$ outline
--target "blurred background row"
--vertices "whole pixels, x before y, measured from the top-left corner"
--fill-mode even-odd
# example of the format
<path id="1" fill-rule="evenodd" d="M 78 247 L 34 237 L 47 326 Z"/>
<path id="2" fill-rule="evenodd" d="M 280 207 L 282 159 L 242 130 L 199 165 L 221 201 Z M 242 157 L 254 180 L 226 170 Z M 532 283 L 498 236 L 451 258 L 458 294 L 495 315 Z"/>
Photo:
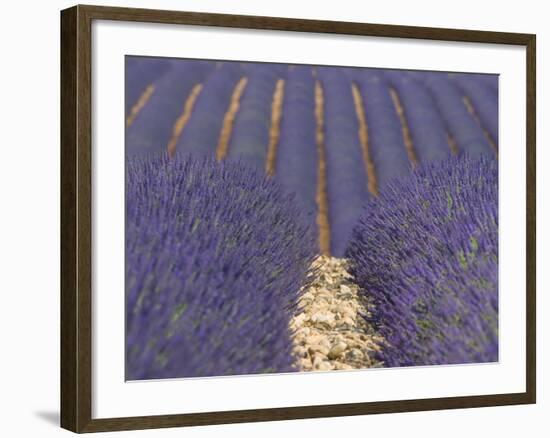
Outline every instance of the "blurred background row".
<path id="1" fill-rule="evenodd" d="M 129 157 L 159 153 L 215 156 L 219 160 L 237 160 L 277 180 L 287 190 L 295 194 L 298 202 L 318 236 L 319 253 L 342 257 L 353 229 L 366 202 L 376 197 L 392 179 L 406 175 L 420 164 L 462 154 L 474 157 L 498 154 L 498 76 L 494 75 L 272 64 L 126 57 L 126 153 Z"/>

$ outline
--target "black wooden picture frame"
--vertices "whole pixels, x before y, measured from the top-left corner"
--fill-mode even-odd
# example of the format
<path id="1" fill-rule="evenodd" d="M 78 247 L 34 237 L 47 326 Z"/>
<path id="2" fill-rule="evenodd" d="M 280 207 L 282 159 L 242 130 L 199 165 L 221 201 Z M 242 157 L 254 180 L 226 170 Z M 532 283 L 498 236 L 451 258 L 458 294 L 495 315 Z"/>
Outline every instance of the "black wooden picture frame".
<path id="1" fill-rule="evenodd" d="M 536 35 L 526 34 L 373 24 L 266 17 L 89 6 L 80 5 L 61 11 L 61 426 L 75 432 L 91 432 L 311 418 L 432 410 L 536 403 L 536 342 L 535 227 L 536 209 L 535 102 L 536 79 L 535 75 Z M 305 32 L 500 44 L 526 46 L 526 117 L 527 173 L 526 298 L 526 392 L 519 393 L 311 406 L 120 418 L 92 419 L 92 256 L 92 186 L 91 125 L 92 107 L 91 76 L 92 69 L 91 30 L 93 20 L 106 20 Z"/>

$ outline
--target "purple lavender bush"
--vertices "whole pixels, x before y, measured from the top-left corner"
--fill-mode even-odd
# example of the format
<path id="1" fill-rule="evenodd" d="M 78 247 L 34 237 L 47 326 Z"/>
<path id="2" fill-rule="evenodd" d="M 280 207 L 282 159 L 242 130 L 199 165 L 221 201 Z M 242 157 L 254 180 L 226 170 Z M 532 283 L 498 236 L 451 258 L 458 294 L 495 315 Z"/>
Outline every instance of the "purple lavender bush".
<path id="1" fill-rule="evenodd" d="M 376 169 L 376 178 L 378 186 L 382 191 L 389 180 L 409 174 L 411 167 L 407 154 L 402 132 L 401 124 L 393 103 L 388 82 L 380 71 L 367 69 L 357 72 L 357 82 L 360 88 L 363 99 L 366 120 L 369 132 L 369 149 L 371 157 Z"/>
<path id="2" fill-rule="evenodd" d="M 360 220 L 354 231 L 346 255 L 351 259 L 352 271 L 363 293 L 371 297 L 373 306 L 368 318 L 385 338 L 378 358 L 388 367 L 402 366 L 491 362 L 498 360 L 498 162 L 492 158 L 483 155 L 475 159 L 469 156 L 457 157 L 420 167 L 408 178 L 395 180 L 387 185 L 379 198 L 368 203 Z"/>
<path id="3" fill-rule="evenodd" d="M 284 67 L 274 64 L 251 64 L 246 69 L 248 80 L 246 88 L 240 102 L 240 107 L 235 119 L 228 152 L 228 158 L 237 159 L 261 171 L 265 170 L 268 148 L 273 96 L 278 78 L 284 77 L 285 71 Z"/>
<path id="4" fill-rule="evenodd" d="M 283 105 L 283 115 L 280 126 L 280 140 L 277 148 L 275 176 L 283 187 L 292 192 L 296 193 L 296 198 L 312 225 L 316 227 L 317 211 L 316 197 L 318 180 L 318 157 L 316 139 L 314 80 L 311 68 L 304 66 L 295 66 L 287 72 Z"/>
<path id="5" fill-rule="evenodd" d="M 293 199 L 284 194 L 276 182 L 237 162 L 218 163 L 214 159 L 179 156 L 172 160 L 160 155 L 130 158 L 127 165 L 126 242 L 126 378 L 130 380 L 143 379 L 189 377 L 295 371 L 289 322 L 297 304 L 300 289 L 308 280 L 308 270 L 315 254 L 315 240 Z"/>
<path id="6" fill-rule="evenodd" d="M 460 90 L 446 73 L 432 72 L 425 72 L 421 75 L 417 75 L 422 81 L 433 97 L 436 107 L 440 112 L 450 134 L 455 141 L 460 153 L 465 153 L 471 156 L 475 156 L 492 152 L 492 148 L 483 131 L 469 111 L 464 103 L 462 94 Z"/>
<path id="7" fill-rule="evenodd" d="M 499 137 L 498 128 L 498 94 L 491 85 L 495 84 L 498 86 L 498 75 L 454 74 L 449 74 L 450 79 L 456 83 L 461 91 L 470 99 L 481 122 L 488 132 L 492 140 L 497 146 Z"/>
<path id="8" fill-rule="evenodd" d="M 385 70 L 384 75 L 389 81 L 391 85 L 397 92 L 402 103 L 405 117 L 409 128 L 416 157 L 419 162 L 423 163 L 447 158 L 451 152 L 448 144 L 446 126 L 432 98 L 426 88 L 411 76 L 409 71 Z"/>
<path id="9" fill-rule="evenodd" d="M 126 154 L 131 155 L 140 155 L 162 151 L 165 151 L 172 135 L 174 124 L 183 111 L 184 104 L 194 86 L 204 80 L 213 67 L 213 63 L 203 61 L 185 60 L 173 61 L 173 67 L 154 83 L 155 89 L 149 101 L 139 113 L 134 122 L 126 131 Z"/>
<path id="10" fill-rule="evenodd" d="M 367 176 L 358 135 L 358 124 L 351 87 L 352 81 L 338 67 L 319 67 L 317 71 L 318 77 L 323 87 L 324 105 L 324 141 L 326 161 L 327 195 L 329 207 L 330 239 L 330 248 L 332 256 L 341 257 L 345 251 L 346 245 L 356 222 L 361 212 L 361 206 L 369 196 L 367 189 Z"/>
<path id="11" fill-rule="evenodd" d="M 234 62 L 224 62 L 216 64 L 216 68 L 206 79 L 202 90 L 194 106 L 189 123 L 179 139 L 177 146 L 177 153 L 209 156 L 215 154 L 226 111 L 228 110 L 235 87 L 244 74 L 241 64 Z"/>
<path id="12" fill-rule="evenodd" d="M 136 56 L 125 56 L 125 108 L 127 116 L 131 110 L 132 106 L 136 104 L 146 87 L 153 83 L 169 71 L 177 61 L 167 58 L 140 57 Z"/>

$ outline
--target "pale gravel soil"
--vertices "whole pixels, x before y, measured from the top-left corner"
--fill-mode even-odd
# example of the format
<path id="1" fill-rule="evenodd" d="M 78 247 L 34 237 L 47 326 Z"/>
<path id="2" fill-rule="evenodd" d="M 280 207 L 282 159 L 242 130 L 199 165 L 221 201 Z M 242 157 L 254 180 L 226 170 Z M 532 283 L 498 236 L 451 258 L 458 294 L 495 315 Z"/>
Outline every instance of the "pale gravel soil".
<path id="1" fill-rule="evenodd" d="M 302 371 L 319 371 L 360 369 L 383 366 L 372 357 L 379 348 L 380 338 L 360 314 L 368 314 L 368 301 L 358 293 L 358 286 L 353 283 L 353 278 L 347 271 L 347 260 L 325 256 L 321 256 L 312 264 L 317 273 L 313 282 L 304 292 L 299 303 L 300 310 L 290 323 L 294 334 L 294 351 L 297 357 L 297 364 Z"/>

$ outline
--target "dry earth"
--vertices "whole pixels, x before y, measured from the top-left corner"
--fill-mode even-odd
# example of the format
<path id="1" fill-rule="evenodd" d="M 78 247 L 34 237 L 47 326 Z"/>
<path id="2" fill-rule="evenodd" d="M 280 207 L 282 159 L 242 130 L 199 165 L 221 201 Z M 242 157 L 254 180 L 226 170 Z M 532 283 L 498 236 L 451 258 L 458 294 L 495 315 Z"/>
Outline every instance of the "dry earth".
<path id="1" fill-rule="evenodd" d="M 312 264 L 318 273 L 310 287 L 305 290 L 300 300 L 300 311 L 291 322 L 291 329 L 295 331 L 294 342 L 299 368 L 304 371 L 321 371 L 359 369 L 377 367 L 383 365 L 372 357 L 379 348 L 378 343 L 382 340 L 361 315 L 368 312 L 368 301 L 358 293 L 358 287 L 347 270 L 347 261 L 343 259 L 321 256 Z"/>

